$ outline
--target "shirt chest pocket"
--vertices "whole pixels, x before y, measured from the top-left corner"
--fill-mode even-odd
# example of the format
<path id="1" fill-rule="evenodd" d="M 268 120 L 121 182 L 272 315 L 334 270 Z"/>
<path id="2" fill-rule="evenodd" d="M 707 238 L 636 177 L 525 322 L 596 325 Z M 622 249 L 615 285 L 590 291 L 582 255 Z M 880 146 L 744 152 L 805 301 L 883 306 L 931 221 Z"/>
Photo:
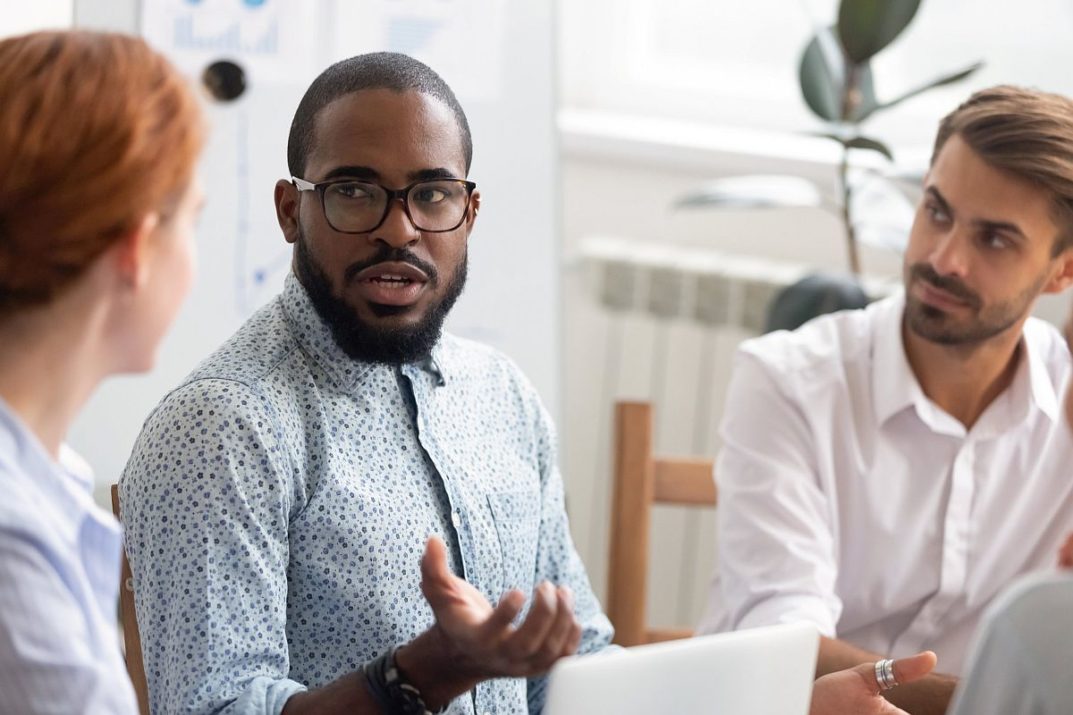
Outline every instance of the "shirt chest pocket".
<path id="1" fill-rule="evenodd" d="M 487 497 L 498 537 L 505 589 L 518 588 L 527 593 L 535 586 L 536 555 L 539 537 L 540 507 L 539 494 L 534 490 L 519 490 L 515 491 L 491 493 Z"/>

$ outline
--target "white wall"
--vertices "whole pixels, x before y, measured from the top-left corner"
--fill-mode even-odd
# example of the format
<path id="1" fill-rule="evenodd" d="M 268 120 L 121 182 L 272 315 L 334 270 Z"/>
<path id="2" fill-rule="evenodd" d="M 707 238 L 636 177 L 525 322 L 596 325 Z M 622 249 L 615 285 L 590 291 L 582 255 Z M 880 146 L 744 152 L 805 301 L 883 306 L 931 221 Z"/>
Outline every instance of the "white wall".
<path id="1" fill-rule="evenodd" d="M 58 29 L 70 27 L 73 21 L 73 0 L 7 0 L 0 14 L 0 38 L 45 29 Z"/>

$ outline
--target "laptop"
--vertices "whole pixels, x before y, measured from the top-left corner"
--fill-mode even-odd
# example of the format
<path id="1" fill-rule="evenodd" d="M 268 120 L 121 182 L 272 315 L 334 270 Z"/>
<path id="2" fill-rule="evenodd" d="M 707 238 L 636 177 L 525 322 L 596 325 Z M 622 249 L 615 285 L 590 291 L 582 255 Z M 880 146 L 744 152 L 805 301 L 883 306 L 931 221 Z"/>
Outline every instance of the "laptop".
<path id="1" fill-rule="evenodd" d="M 561 659 L 551 670 L 544 715 L 591 715 L 596 712 L 620 715 L 686 714 L 695 713 L 726 715 L 808 715 L 819 643 L 818 631 L 809 623 L 773 626 L 634 647 L 612 652 Z"/>

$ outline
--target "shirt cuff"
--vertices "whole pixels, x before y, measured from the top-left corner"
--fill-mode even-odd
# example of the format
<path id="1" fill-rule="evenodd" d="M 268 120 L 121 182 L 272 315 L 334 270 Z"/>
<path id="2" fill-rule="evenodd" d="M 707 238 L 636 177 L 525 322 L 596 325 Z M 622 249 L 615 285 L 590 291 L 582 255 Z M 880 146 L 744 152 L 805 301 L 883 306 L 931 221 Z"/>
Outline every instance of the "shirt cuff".
<path id="1" fill-rule="evenodd" d="M 305 685 L 289 679 L 274 679 L 269 677 L 261 676 L 252 679 L 242 694 L 226 712 L 238 715 L 280 715 L 288 699 L 296 693 L 304 692 L 308 689 Z"/>

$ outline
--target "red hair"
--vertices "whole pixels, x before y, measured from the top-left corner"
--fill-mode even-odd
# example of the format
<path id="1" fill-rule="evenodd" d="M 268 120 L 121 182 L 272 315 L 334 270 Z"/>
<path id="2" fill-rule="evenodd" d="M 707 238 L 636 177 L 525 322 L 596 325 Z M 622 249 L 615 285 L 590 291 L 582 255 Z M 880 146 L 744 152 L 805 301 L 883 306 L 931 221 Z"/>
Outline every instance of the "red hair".
<path id="1" fill-rule="evenodd" d="M 204 129 L 200 106 L 187 82 L 168 61 L 139 38 L 111 33 L 75 31 L 35 33 L 0 41 L 0 318 L 18 309 L 47 303 L 83 273 L 98 257 L 153 210 L 165 212 L 190 181 L 203 141 Z"/>

